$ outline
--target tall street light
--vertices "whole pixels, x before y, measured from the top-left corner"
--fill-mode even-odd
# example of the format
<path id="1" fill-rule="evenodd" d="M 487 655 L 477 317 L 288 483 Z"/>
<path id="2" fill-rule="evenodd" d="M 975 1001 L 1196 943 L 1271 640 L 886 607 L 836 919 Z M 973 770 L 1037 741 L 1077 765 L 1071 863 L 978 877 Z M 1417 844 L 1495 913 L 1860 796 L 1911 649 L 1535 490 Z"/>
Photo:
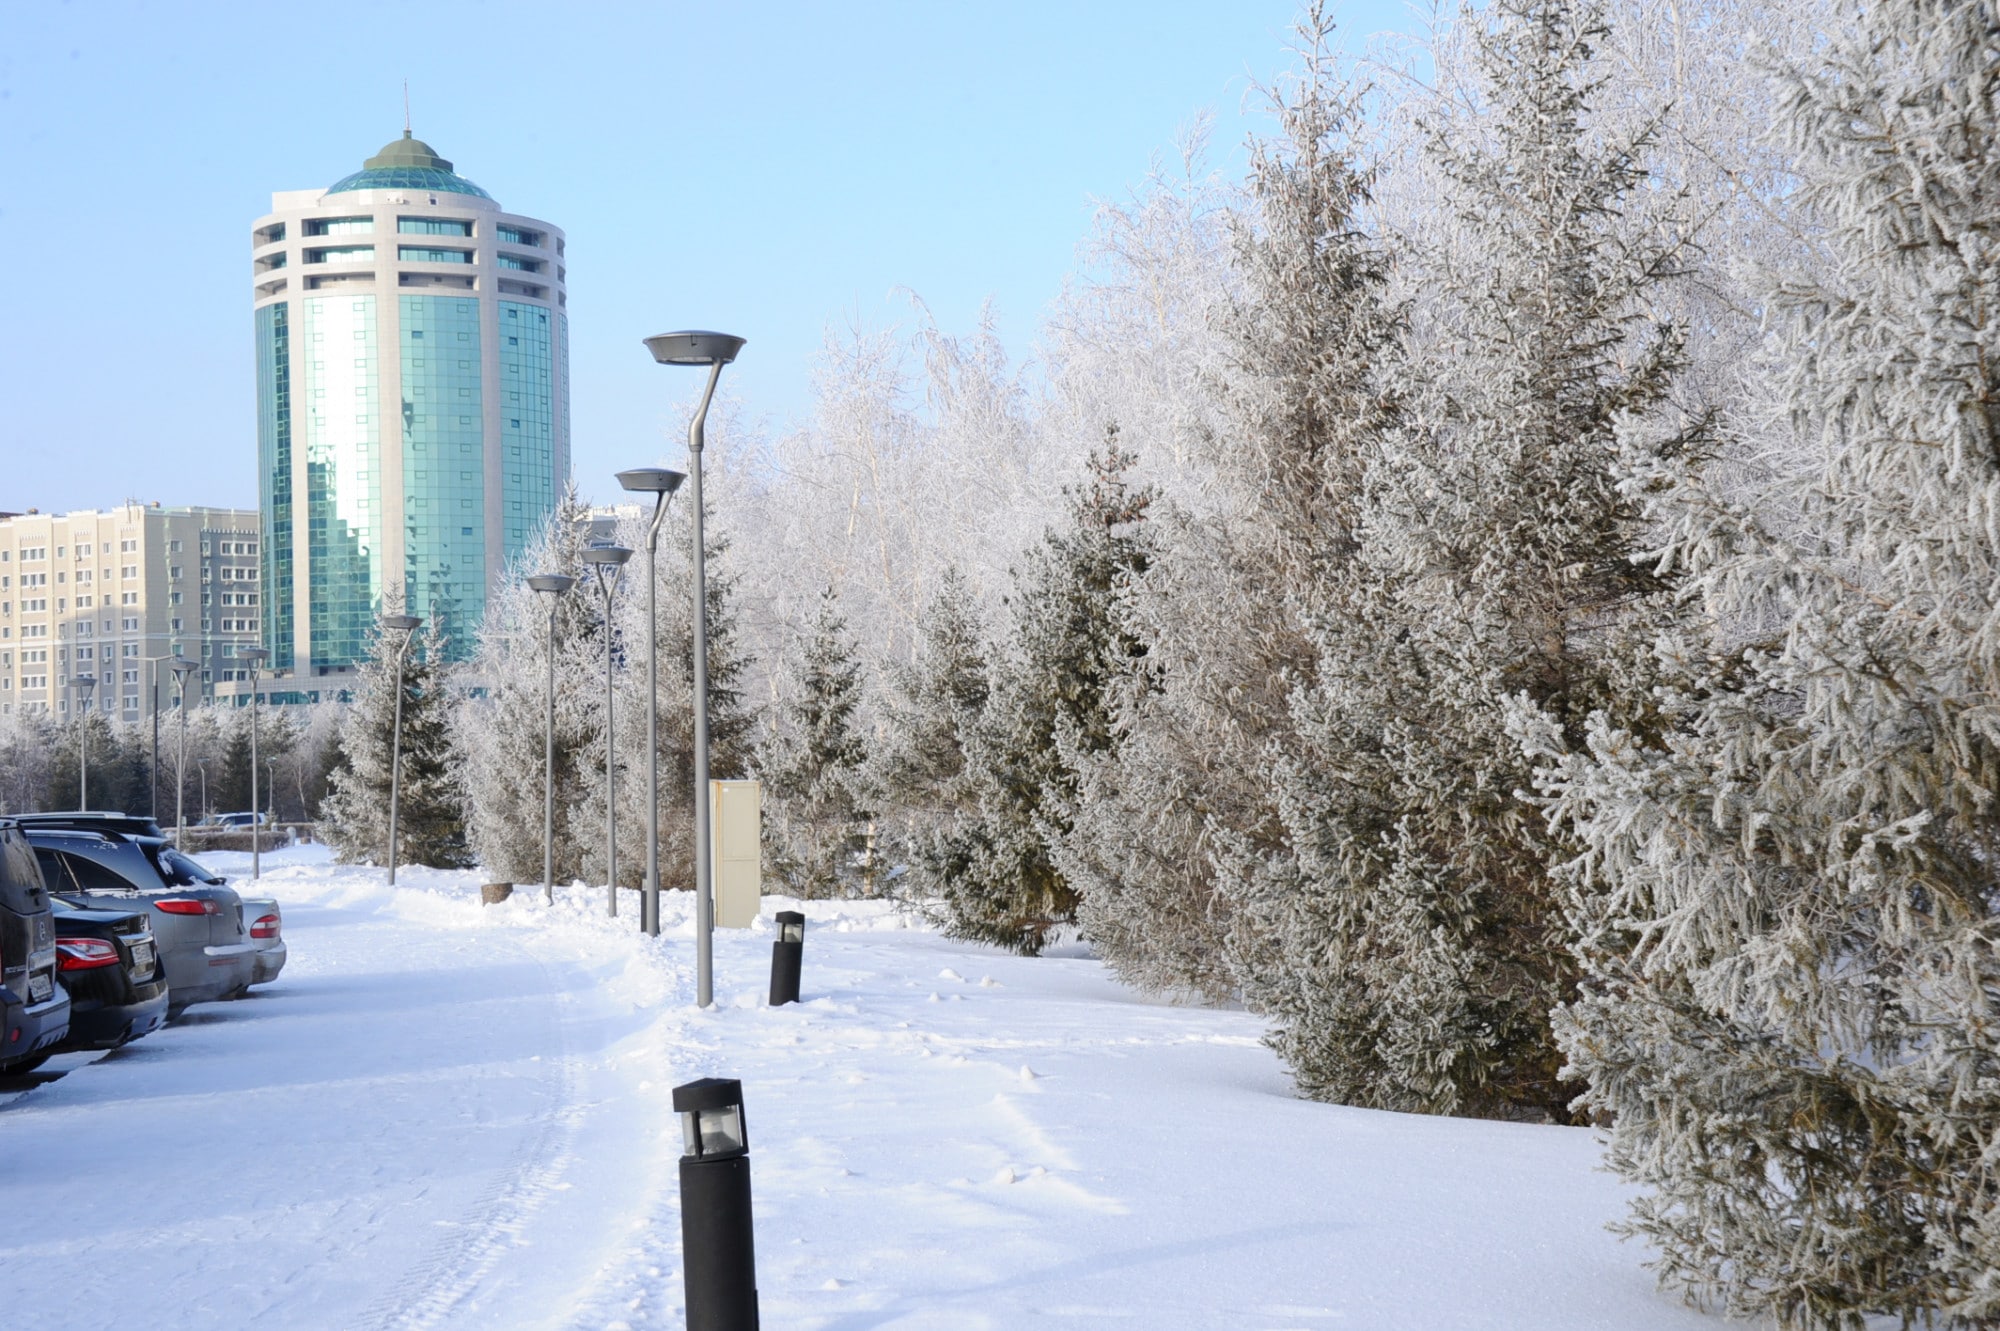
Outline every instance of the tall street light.
<path id="1" fill-rule="evenodd" d="M 532 575 L 526 580 L 534 592 L 547 595 L 549 602 L 549 629 L 546 654 L 547 660 L 545 727 L 545 782 L 544 871 L 545 903 L 553 903 L 553 823 L 554 801 L 553 789 L 554 743 L 553 736 L 555 692 L 555 648 L 557 617 L 562 598 L 575 586 L 575 577 L 555 574 Z"/>
<path id="2" fill-rule="evenodd" d="M 176 823 L 175 848 L 179 850 L 184 848 L 184 795 L 186 754 L 186 683 L 188 676 L 198 669 L 197 663 L 177 654 L 167 661 L 175 682 L 177 709 L 179 713 L 179 750 L 176 767 Z"/>
<path id="3" fill-rule="evenodd" d="M 383 616 L 380 622 L 384 630 L 402 635 L 397 652 L 394 727 L 392 735 L 392 771 L 388 847 L 388 885 L 395 886 L 397 868 L 400 783 L 400 747 L 402 723 L 405 661 L 414 632 L 424 622 L 421 617 L 406 615 Z"/>
<path id="4" fill-rule="evenodd" d="M 647 567 L 648 678 L 647 738 L 648 762 L 647 839 L 647 867 L 642 899 L 641 931 L 655 937 L 659 932 L 658 732 L 657 621 L 657 553 L 659 532 L 671 497 L 687 477 L 682 473 L 664 468 L 639 468 L 616 473 L 624 490 L 655 495 L 655 508 L 646 535 Z"/>
<path id="5" fill-rule="evenodd" d="M 261 840 L 259 823 L 262 817 L 259 796 L 259 700 L 257 691 L 263 663 L 269 658 L 269 652 L 260 646 L 238 650 L 237 657 L 250 663 L 250 681 L 252 685 L 251 716 L 251 799 L 253 854 L 253 881 L 261 878 L 260 846 Z"/>
<path id="6" fill-rule="evenodd" d="M 83 694 L 78 711 L 79 731 L 79 811 L 89 810 L 87 791 L 87 747 L 89 728 L 88 713 L 91 696 L 97 681 L 94 674 L 87 672 L 73 676 L 73 683 Z"/>
<path id="7" fill-rule="evenodd" d="M 605 685 L 605 777 L 608 916 L 617 916 L 615 766 L 615 711 L 613 681 L 613 635 L 612 603 L 621 569 L 634 552 L 629 548 L 611 545 L 590 547 L 583 552 L 582 561 L 590 567 L 600 589 L 603 605 Z"/>
<path id="8" fill-rule="evenodd" d="M 697 933 L 697 1006 L 706 1007 L 712 1003 L 712 949 L 714 917 L 710 855 L 709 726 L 704 519 L 702 471 L 705 420 L 723 366 L 733 361 L 745 343 L 745 338 L 709 331 L 682 331 L 645 338 L 646 347 L 660 365 L 706 366 L 710 370 L 700 404 L 689 426 L 690 474 L 692 478 L 694 585 L 693 589 L 695 726 L 694 747 L 694 809 Z"/>

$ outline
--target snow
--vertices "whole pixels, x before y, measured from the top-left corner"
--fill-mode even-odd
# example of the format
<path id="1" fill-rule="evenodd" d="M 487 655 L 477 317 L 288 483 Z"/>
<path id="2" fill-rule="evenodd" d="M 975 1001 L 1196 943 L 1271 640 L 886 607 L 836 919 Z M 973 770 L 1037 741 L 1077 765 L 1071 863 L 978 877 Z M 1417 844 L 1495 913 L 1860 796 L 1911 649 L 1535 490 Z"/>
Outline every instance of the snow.
<path id="1" fill-rule="evenodd" d="M 281 980 L 241 1002 L 195 1008 L 181 1023 L 109 1056 L 64 1058 L 71 1075 L 0 1100 L 0 1249 L 11 1315 L 25 1325 L 104 1325 L 129 1319 L 136 1300 L 155 1331 L 212 1326 L 673 1328 L 682 1324 L 673 1085 L 706 1074 L 743 1080 L 752 1152 L 763 1323 L 829 1331 L 1115 1323 L 1152 1328 L 1674 1328 L 1718 1325 L 1654 1291 L 1641 1251 L 1604 1231 L 1622 1204 L 1588 1131 L 1384 1114 L 1299 1101 L 1251 1014 L 1156 1004 L 1121 988 L 1089 957 L 1020 958 L 948 940 L 878 903 L 770 900 L 758 929 L 717 933 L 717 1007 L 693 1010 L 691 898 L 668 893 L 659 940 L 603 916 L 602 889 L 564 888 L 551 908 L 530 888 L 497 908 L 478 905 L 479 874 L 406 869 L 391 890 L 379 870 L 333 866 L 311 846 L 267 856 L 264 886 L 284 902 L 291 961 Z M 802 1003 L 768 1008 L 769 912 L 786 907 L 809 916 Z M 247 857 L 213 856 L 226 873 L 247 872 Z"/>

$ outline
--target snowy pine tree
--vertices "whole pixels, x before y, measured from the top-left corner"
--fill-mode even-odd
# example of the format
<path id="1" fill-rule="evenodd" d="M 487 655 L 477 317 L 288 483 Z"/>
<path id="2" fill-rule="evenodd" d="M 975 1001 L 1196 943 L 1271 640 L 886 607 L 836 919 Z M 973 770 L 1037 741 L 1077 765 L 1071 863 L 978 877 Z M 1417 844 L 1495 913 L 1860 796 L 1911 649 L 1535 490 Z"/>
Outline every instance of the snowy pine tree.
<path id="1" fill-rule="evenodd" d="M 1586 847 L 1571 869 L 1584 990 L 1561 1016 L 1562 1045 L 1590 1089 L 1584 1105 L 1610 1122 L 1610 1163 L 1645 1191 L 1630 1226 L 1657 1247 L 1662 1279 L 1692 1295 L 1793 1328 L 1861 1328 L 1868 1313 L 1959 1327 L 2000 1327 L 2000 965 L 1996 846 L 2000 846 L 2000 660 L 1992 641 L 2000 613 L 2000 433 L 2000 83 L 2000 6 L 1956 0 L 1892 0 L 1850 9 L 1813 70 L 1789 75 L 1788 134 L 1825 242 L 1824 277 L 1800 277 L 1773 290 L 1770 370 L 1794 429 L 1825 458 L 1819 476 L 1748 509 L 1671 465 L 1635 476 L 1673 524 L 1665 558 L 1693 570 L 1712 627 L 1668 641 L 1661 654 L 1676 672 L 1657 727 L 1599 718 L 1582 746 L 1550 717 L 1535 727 L 1537 751 L 1561 757 L 1553 812 Z M 1773 524 L 1796 504 L 1801 522 Z"/>
<path id="2" fill-rule="evenodd" d="M 1057 863 L 1082 892 L 1081 923 L 1099 952 L 1122 977 L 1141 986 L 1233 997 L 1239 985 L 1228 955 L 1233 913 L 1215 891 L 1212 842 L 1217 826 L 1266 847 L 1279 833 L 1265 750 L 1290 728 L 1287 695 L 1312 673 L 1314 652 L 1302 623 L 1325 598 L 1329 571 L 1354 549 L 1355 493 L 1395 407 L 1381 386 L 1394 328 L 1380 304 L 1387 259 L 1359 227 L 1370 181 L 1355 163 L 1360 94 L 1339 76 L 1329 13 L 1315 5 L 1300 27 L 1302 68 L 1269 98 L 1283 137 L 1252 145 L 1252 215 L 1237 219 L 1235 257 L 1243 289 L 1219 319 L 1232 364 L 1218 386 L 1222 417 L 1209 510 L 1174 509 L 1158 522 L 1157 555 L 1119 606 L 1124 628 L 1146 647 L 1113 687 L 1121 742 L 1080 760 L 1080 789 Z"/>
<path id="3" fill-rule="evenodd" d="M 1505 698 L 1523 692 L 1577 729 L 1591 708 L 1643 708 L 1647 681 L 1630 666 L 1655 585 L 1634 556 L 1641 531 L 1618 482 L 1621 440 L 1672 384 L 1676 338 L 1645 317 L 1647 292 L 1674 274 L 1671 243 L 1620 234 L 1619 209 L 1642 182 L 1645 142 L 1603 133 L 1592 117 L 1601 11 L 1587 0 L 1501 0 L 1482 18 L 1485 115 L 1440 127 L 1437 144 L 1461 228 L 1449 250 L 1422 258 L 1427 271 L 1404 364 L 1405 421 L 1370 470 L 1358 505 L 1355 552 L 1332 569 L 1337 596 L 1312 614 L 1316 674 L 1292 699 L 1294 730 L 1274 771 L 1285 849 L 1273 854 L 1237 831 L 1221 838 L 1247 999 L 1278 1019 L 1273 1041 L 1308 1094 L 1341 1102 L 1429 1112 L 1568 1119 L 1577 1087 L 1563 1075 L 1549 1017 L 1574 981 L 1552 860 L 1562 854 L 1539 812 L 1519 797 L 1533 771 L 1506 727 Z"/>
<path id="4" fill-rule="evenodd" d="M 871 896 L 875 888 L 872 831 L 876 797 L 870 778 L 867 747 L 861 728 L 861 670 L 833 588 L 823 590 L 818 613 L 784 670 L 785 684 L 758 766 L 764 783 L 768 871 L 794 895 L 815 898 L 855 890 Z"/>
<path id="5" fill-rule="evenodd" d="M 472 862 L 466 842 L 462 779 L 452 744 L 451 668 L 444 657 L 447 644 L 435 624 L 429 623 L 411 642 L 402 671 L 402 765 L 398 806 L 399 862 L 437 867 L 462 867 Z M 387 854 L 393 739 L 395 730 L 398 635 L 377 629 L 371 633 L 367 657 L 359 670 L 355 698 L 342 727 L 340 745 L 345 764 L 334 774 L 320 815 L 320 834 L 343 863 L 380 863 Z"/>
<path id="6" fill-rule="evenodd" d="M 974 807 L 966 754 L 989 697 L 987 654 L 976 602 L 962 573 L 948 565 L 919 620 L 914 660 L 891 672 L 883 735 L 876 756 L 876 783 L 882 798 L 886 853 L 907 865 L 929 838 Z"/>
<path id="7" fill-rule="evenodd" d="M 910 891 L 939 897 L 944 926 L 955 936 L 983 940 L 1033 955 L 1055 930 L 1074 920 L 1078 893 L 1055 865 L 1051 847 L 1067 830 L 1066 810 L 1075 805 L 1077 756 L 1102 753 L 1115 742 L 1107 688 L 1126 672 L 1139 646 L 1121 627 L 1113 603 L 1150 560 L 1150 536 L 1143 528 L 1152 493 L 1127 482 L 1133 455 L 1119 446 L 1115 432 L 1089 457 L 1090 483 L 1070 491 L 1065 525 L 1049 531 L 1015 573 L 1010 637 L 993 663 L 989 699 L 965 749 L 973 812 L 955 818 L 921 845 L 909 870 Z"/>

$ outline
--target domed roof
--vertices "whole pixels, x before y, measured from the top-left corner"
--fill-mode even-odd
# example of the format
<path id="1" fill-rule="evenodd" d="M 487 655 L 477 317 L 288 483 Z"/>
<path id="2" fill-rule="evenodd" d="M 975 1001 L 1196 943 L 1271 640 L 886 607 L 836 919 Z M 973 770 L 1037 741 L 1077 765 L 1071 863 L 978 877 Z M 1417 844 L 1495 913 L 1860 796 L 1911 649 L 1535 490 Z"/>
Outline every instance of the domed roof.
<path id="1" fill-rule="evenodd" d="M 407 128 L 400 139 L 392 141 L 376 154 L 364 161 L 362 169 L 344 177 L 331 186 L 327 193 L 396 188 L 459 193 L 484 198 L 491 198 L 482 188 L 453 172 L 451 162 L 438 156 L 426 142 L 414 139 Z"/>

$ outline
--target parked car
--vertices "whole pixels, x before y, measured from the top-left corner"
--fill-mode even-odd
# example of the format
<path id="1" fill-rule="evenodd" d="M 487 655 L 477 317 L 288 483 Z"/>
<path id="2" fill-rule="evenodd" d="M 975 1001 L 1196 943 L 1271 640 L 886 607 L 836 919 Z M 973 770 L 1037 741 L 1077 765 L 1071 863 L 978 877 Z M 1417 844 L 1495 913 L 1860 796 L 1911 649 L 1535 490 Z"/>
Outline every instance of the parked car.
<path id="1" fill-rule="evenodd" d="M 72 1001 L 70 1031 L 52 1052 L 114 1048 L 158 1029 L 168 1017 L 169 987 L 146 911 L 87 909 L 57 898 L 55 928 L 60 978 Z"/>
<path id="2" fill-rule="evenodd" d="M 16 821 L 0 821 L 0 1073 L 22 1072 L 42 1061 L 67 1032 L 71 1017 L 71 999 L 58 979 L 54 909 L 35 855 Z"/>
<path id="3" fill-rule="evenodd" d="M 271 821 L 267 813 L 243 811 L 241 812 L 215 813 L 202 819 L 196 826 L 206 828 L 245 829 L 255 826 L 260 827 L 269 826 Z"/>
<path id="4" fill-rule="evenodd" d="M 45 824 L 26 828 L 26 836 L 54 893 L 79 906 L 131 910 L 138 902 L 146 907 L 170 990 L 169 1015 L 176 1015 L 192 1004 L 240 996 L 256 978 L 258 948 L 251 939 L 240 896 L 221 881 L 203 881 L 180 862 L 186 860 L 160 838 L 119 831 L 82 829 Z"/>
<path id="5" fill-rule="evenodd" d="M 242 896 L 242 908 L 250 939 L 256 950 L 256 963 L 251 984 L 261 984 L 277 978 L 288 957 L 282 934 L 282 914 L 276 898 Z M 158 858 L 163 875 L 173 885 L 220 886 L 228 880 L 214 873 L 192 857 L 167 846 L 161 849 Z"/>

